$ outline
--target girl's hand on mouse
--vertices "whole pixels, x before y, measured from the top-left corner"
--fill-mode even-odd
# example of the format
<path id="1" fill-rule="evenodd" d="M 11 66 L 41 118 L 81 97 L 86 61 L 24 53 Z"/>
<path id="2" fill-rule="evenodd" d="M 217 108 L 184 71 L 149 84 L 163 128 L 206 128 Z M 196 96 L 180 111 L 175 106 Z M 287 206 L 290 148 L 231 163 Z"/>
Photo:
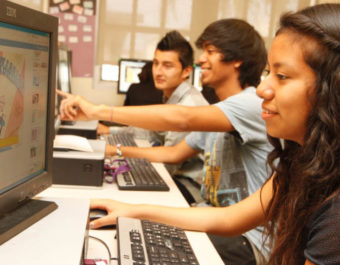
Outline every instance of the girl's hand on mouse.
<path id="1" fill-rule="evenodd" d="M 93 229 L 100 228 L 100 227 L 109 225 L 116 224 L 116 220 L 118 216 L 131 217 L 132 217 L 133 208 L 137 206 L 136 205 L 125 203 L 120 202 L 108 199 L 91 199 L 90 204 L 90 209 L 99 209 L 106 210 L 108 214 L 104 217 L 95 220 L 90 223 L 90 228 Z"/>

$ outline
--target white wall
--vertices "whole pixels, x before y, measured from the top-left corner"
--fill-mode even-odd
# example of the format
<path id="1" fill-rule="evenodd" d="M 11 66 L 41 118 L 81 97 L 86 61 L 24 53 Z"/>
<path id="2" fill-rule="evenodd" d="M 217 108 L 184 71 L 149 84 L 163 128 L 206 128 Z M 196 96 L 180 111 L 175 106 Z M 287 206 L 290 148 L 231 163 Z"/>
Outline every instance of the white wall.
<path id="1" fill-rule="evenodd" d="M 185 16 L 183 12 L 188 12 L 191 18 L 190 23 L 190 28 L 184 30 L 184 34 L 189 38 L 192 45 L 204 28 L 211 22 L 218 19 L 229 17 L 235 17 L 245 19 L 255 26 L 256 29 L 260 31 L 266 42 L 267 46 L 269 46 L 273 35 L 276 29 L 276 25 L 278 17 L 283 11 L 292 10 L 315 4 L 326 2 L 340 2 L 340 0 L 288 0 L 282 1 L 268 0 L 186 0 L 186 2 L 192 2 L 192 6 L 191 10 L 173 9 L 185 3 L 184 0 L 169 0 L 164 2 L 169 7 L 166 9 L 164 4 L 161 12 L 164 16 L 161 26 L 154 25 L 141 29 L 147 32 L 158 32 L 158 26 L 160 36 L 170 29 L 166 28 L 165 13 L 169 12 L 174 15 L 172 12 L 180 13 Z M 121 48 L 118 45 L 117 35 L 115 31 L 130 31 L 138 32 L 138 27 L 136 28 L 135 24 L 129 26 L 109 23 L 112 14 L 107 15 L 105 10 L 107 9 L 106 2 L 112 2 L 133 3 L 135 6 L 149 0 L 118 0 L 96 0 L 102 4 L 102 8 L 97 8 L 98 24 L 100 20 L 112 32 L 97 30 L 98 33 L 97 38 L 95 74 L 93 78 L 72 78 L 72 87 L 75 94 L 79 94 L 91 101 L 97 104 L 118 105 L 122 105 L 126 95 L 117 94 L 117 82 L 104 82 L 100 81 L 99 74 L 100 64 L 105 63 L 117 64 L 117 56 L 122 56 Z M 12 1 L 46 12 L 48 9 L 48 4 L 49 0 L 12 0 Z M 142 18 L 136 14 L 135 8 L 133 12 L 127 12 L 126 16 L 135 16 L 133 21 L 137 21 Z M 111 35 L 112 42 L 105 46 L 104 45 L 106 38 Z M 148 49 L 144 49 L 146 54 L 143 56 L 146 58 L 150 57 L 150 53 Z M 130 57 L 135 55 L 134 50 L 130 48 L 131 52 Z M 195 50 L 195 60 L 198 56 L 198 52 Z M 101 9 L 105 14 L 98 14 Z M 118 53 L 112 57 L 112 52 Z"/>
<path id="2" fill-rule="evenodd" d="M 116 88 L 111 84 L 107 85 L 103 84 L 97 88 L 93 86 L 93 78 L 72 78 L 72 88 L 74 94 L 78 94 L 83 96 L 92 102 L 96 104 L 102 104 L 118 106 L 123 104 L 126 95 L 116 94 Z"/>

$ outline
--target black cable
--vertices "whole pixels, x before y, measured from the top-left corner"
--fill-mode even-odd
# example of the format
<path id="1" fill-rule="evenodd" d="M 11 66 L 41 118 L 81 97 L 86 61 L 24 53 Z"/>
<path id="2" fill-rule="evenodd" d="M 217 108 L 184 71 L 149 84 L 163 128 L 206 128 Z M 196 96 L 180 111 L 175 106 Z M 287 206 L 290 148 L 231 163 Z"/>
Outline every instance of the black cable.
<path id="1" fill-rule="evenodd" d="M 98 241 L 104 245 L 108 252 L 109 260 L 118 260 L 118 258 L 117 257 L 113 257 L 113 259 L 110 251 L 110 250 L 108 246 L 102 239 L 92 236 L 89 235 L 86 237 L 97 240 Z"/>

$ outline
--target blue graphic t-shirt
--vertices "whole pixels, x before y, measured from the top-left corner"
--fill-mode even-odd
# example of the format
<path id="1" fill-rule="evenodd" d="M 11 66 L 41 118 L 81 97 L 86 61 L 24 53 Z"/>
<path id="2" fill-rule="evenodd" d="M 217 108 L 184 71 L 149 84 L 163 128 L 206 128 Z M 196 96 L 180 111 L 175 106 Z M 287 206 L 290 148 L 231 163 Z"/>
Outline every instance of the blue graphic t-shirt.
<path id="1" fill-rule="evenodd" d="M 193 132 L 186 137 L 186 143 L 193 149 L 204 151 L 204 164 L 203 181 L 201 191 L 202 196 L 209 205 L 216 206 L 227 206 L 238 202 L 256 191 L 261 187 L 268 177 L 266 166 L 266 160 L 268 154 L 272 148 L 267 139 L 265 123 L 261 117 L 261 106 L 262 100 L 256 96 L 255 87 L 248 87 L 240 93 L 214 105 L 221 109 L 236 130 L 232 132 Z M 258 228 L 248 232 L 247 235 L 258 248 L 261 249 L 262 239 L 262 229 Z"/>

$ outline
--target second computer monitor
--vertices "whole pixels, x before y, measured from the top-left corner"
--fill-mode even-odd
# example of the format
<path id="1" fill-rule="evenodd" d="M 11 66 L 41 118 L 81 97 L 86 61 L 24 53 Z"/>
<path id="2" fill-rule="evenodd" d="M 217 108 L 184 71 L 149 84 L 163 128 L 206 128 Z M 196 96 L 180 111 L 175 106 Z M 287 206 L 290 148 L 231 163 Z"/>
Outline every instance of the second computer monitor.
<path id="1" fill-rule="evenodd" d="M 147 60 L 129 59 L 120 59 L 119 62 L 119 72 L 118 89 L 118 93 L 121 94 L 126 94 L 131 84 L 135 83 L 139 83 L 139 80 L 138 75 L 141 71 L 144 65 L 148 62 Z"/>

